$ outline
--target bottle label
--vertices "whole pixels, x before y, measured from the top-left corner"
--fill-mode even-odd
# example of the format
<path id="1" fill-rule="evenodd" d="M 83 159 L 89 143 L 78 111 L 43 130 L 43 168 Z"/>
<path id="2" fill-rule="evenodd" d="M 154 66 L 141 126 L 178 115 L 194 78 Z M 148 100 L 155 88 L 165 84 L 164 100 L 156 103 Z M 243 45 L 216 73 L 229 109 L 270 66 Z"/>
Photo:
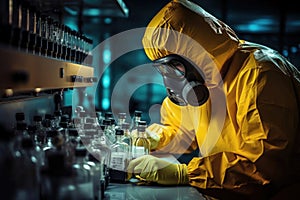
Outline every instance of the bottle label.
<path id="1" fill-rule="evenodd" d="M 142 146 L 133 146 L 132 149 L 133 153 L 132 151 L 133 154 L 133 158 L 136 158 L 141 156 L 146 155 L 145 150 L 146 149 Z"/>
<path id="2" fill-rule="evenodd" d="M 125 152 L 112 152 L 111 155 L 111 162 L 110 164 L 112 169 L 118 170 L 123 171 L 121 170 L 125 170 L 126 154 Z"/>

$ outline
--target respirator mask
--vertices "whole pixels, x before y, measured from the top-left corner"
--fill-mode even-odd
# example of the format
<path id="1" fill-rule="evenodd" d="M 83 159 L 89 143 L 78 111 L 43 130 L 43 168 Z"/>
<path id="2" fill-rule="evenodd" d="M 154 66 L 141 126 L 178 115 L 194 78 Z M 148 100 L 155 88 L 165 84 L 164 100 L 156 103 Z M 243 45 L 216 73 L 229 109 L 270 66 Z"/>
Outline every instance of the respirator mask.
<path id="1" fill-rule="evenodd" d="M 153 65 L 163 77 L 164 84 L 166 88 L 169 99 L 174 103 L 180 106 L 192 105 L 193 106 L 199 106 L 203 104 L 207 101 L 209 97 L 209 93 L 208 89 L 205 84 L 204 76 L 200 69 L 194 64 L 190 61 L 176 54 L 172 54 L 165 57 L 158 59 L 154 61 Z"/>

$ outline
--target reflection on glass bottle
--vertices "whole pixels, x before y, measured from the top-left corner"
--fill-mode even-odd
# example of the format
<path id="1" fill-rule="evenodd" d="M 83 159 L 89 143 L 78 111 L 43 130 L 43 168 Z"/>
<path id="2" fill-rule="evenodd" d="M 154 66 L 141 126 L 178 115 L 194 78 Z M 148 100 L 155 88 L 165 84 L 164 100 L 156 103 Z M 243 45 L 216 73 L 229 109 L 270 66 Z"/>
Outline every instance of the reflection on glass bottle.
<path id="1" fill-rule="evenodd" d="M 123 141 L 124 135 L 124 130 L 120 129 L 117 129 L 115 135 L 116 133 L 116 141 L 115 143 L 111 145 L 111 150 L 110 169 L 110 180 L 114 182 L 125 182 L 126 180 L 126 171 L 129 160 L 129 154 L 130 146 L 126 143 Z"/>
<path id="2" fill-rule="evenodd" d="M 141 120 L 142 112 L 143 111 L 135 110 L 134 115 L 132 119 L 130 130 L 131 131 L 135 130 L 135 128 L 136 130 L 138 126 L 138 122 Z"/>
<path id="3" fill-rule="evenodd" d="M 115 141 L 115 131 L 112 127 L 112 121 L 109 119 L 104 119 L 103 121 L 104 129 L 103 131 L 105 136 L 108 138 L 107 143 L 108 141 L 108 145 L 110 145 L 114 143 Z"/>
<path id="4" fill-rule="evenodd" d="M 129 151 L 130 153 L 132 152 L 131 148 L 132 149 L 133 140 L 129 130 L 130 126 L 130 124 L 126 122 L 124 122 L 121 127 L 121 128 L 124 132 L 124 136 L 122 140 L 129 145 L 130 149 Z M 130 156 L 131 158 L 131 155 Z"/>
<path id="5" fill-rule="evenodd" d="M 126 122 L 126 113 L 118 113 L 118 119 L 117 124 L 115 128 L 118 129 L 122 127 L 122 124 Z"/>
<path id="6" fill-rule="evenodd" d="M 16 189 L 15 194 L 15 200 L 22 199 L 27 199 L 38 200 L 40 192 L 40 176 L 39 172 L 40 168 L 36 150 L 35 151 L 33 140 L 29 137 L 23 137 L 21 140 L 21 144 L 18 149 L 15 150 L 14 154 L 13 169 L 14 173 L 13 178 Z"/>
<path id="7" fill-rule="evenodd" d="M 86 162 L 91 168 L 92 175 L 93 189 L 94 200 L 99 200 L 104 198 L 104 192 L 106 188 L 105 183 L 105 177 L 103 165 L 100 161 L 91 154 L 89 153 L 86 157 Z"/>
<path id="8" fill-rule="evenodd" d="M 109 145 L 108 144 L 108 140 L 105 135 L 103 130 L 98 130 L 94 132 L 96 133 L 91 141 L 87 146 L 87 148 L 91 154 L 95 157 L 95 159 L 99 160 L 101 165 L 103 166 L 103 171 L 102 178 L 103 176 L 105 181 L 104 185 L 104 189 L 105 188 L 109 185 L 110 180 L 109 173 L 109 167 L 111 155 L 111 150 Z"/>
<path id="9" fill-rule="evenodd" d="M 150 142 L 147 138 L 146 131 L 147 126 L 146 121 L 139 121 L 138 125 L 137 130 L 138 137 L 135 140 L 132 147 L 132 154 L 133 158 L 135 158 L 139 157 L 143 155 L 148 155 L 150 152 Z"/>
<path id="10" fill-rule="evenodd" d="M 41 146 L 45 144 L 46 138 L 46 132 L 45 128 L 42 124 L 42 116 L 38 115 L 35 115 L 33 118 L 33 124 L 35 132 L 34 135 L 34 140 L 36 144 L 41 145 Z"/>

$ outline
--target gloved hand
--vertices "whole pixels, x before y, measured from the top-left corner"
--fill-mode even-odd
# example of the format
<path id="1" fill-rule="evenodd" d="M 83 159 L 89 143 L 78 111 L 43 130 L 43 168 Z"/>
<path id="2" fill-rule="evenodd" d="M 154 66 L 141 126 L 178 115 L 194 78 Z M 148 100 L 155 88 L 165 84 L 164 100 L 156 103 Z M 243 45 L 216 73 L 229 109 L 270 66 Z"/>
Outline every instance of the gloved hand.
<path id="1" fill-rule="evenodd" d="M 152 182 L 164 185 L 184 185 L 189 183 L 187 172 L 187 166 L 184 164 L 174 164 L 153 156 L 151 155 L 145 155 L 131 161 L 129 164 L 127 169 L 128 173 L 128 180 L 135 175 L 135 177 L 145 182 Z"/>
<path id="2" fill-rule="evenodd" d="M 163 130 L 162 126 L 158 124 L 153 124 L 148 127 L 147 127 L 146 131 L 147 137 L 151 144 L 150 148 L 151 150 L 155 150 L 159 144 L 160 140 L 160 136 L 158 135 L 162 134 Z"/>
<path id="3" fill-rule="evenodd" d="M 146 130 L 147 138 L 150 142 L 150 148 L 151 150 L 155 150 L 157 147 L 160 141 L 160 137 L 154 132 L 147 129 Z"/>

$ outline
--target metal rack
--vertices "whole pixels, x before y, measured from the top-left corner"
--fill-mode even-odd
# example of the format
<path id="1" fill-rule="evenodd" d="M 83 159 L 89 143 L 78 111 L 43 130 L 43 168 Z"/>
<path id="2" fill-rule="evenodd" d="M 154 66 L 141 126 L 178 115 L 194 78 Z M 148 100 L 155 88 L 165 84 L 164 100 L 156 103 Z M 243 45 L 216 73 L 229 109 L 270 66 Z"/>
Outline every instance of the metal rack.
<path id="1" fill-rule="evenodd" d="M 26 92 L 33 91 L 37 92 L 45 90 L 54 89 L 85 87 L 91 86 L 97 81 L 94 75 L 94 68 L 92 67 L 64 61 L 58 59 L 30 54 L 10 48 L 0 47 L 1 70 L 0 77 L 0 88 L 2 93 L 13 92 Z"/>

